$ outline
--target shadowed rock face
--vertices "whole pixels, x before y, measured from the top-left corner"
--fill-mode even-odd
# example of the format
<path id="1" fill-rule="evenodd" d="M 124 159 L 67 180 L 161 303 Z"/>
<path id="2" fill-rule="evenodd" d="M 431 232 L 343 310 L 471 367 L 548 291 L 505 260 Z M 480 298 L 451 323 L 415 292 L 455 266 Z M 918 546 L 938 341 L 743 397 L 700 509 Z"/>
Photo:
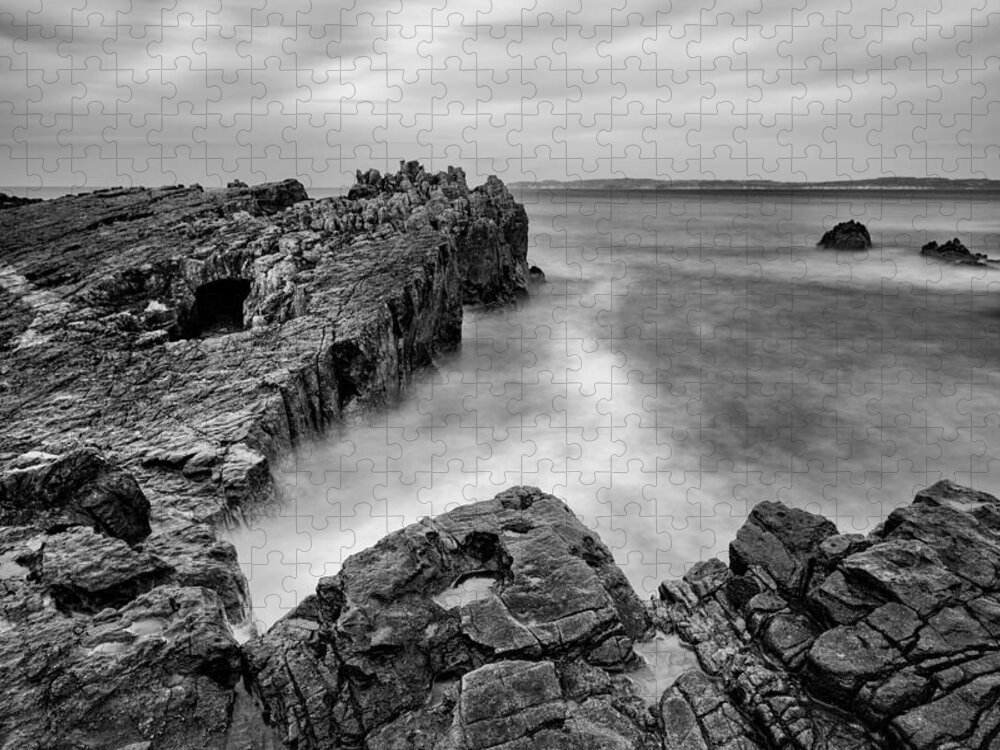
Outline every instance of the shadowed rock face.
<path id="1" fill-rule="evenodd" d="M 854 220 L 838 223 L 833 229 L 826 232 L 817 245 L 824 248 L 860 250 L 872 247 L 871 237 L 865 225 Z"/>

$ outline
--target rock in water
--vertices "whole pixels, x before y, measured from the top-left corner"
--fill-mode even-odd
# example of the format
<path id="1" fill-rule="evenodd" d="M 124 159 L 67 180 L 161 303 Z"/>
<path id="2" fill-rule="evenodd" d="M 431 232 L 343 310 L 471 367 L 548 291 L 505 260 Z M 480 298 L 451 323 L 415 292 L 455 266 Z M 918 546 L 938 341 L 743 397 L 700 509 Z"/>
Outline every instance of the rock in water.
<path id="1" fill-rule="evenodd" d="M 933 259 L 954 264 L 983 266 L 989 261 L 986 255 L 969 251 L 958 238 L 954 238 L 940 246 L 936 241 L 929 242 L 922 247 L 921 254 Z"/>
<path id="2" fill-rule="evenodd" d="M 854 220 L 838 223 L 834 228 L 826 232 L 817 245 L 824 248 L 859 250 L 873 247 L 871 237 L 865 225 Z"/>

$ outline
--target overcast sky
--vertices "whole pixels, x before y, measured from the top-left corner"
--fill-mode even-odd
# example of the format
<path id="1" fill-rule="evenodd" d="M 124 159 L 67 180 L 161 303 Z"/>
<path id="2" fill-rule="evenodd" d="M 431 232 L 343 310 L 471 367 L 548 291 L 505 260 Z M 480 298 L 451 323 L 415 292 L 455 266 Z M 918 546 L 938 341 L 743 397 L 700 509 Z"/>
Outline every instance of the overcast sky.
<path id="1" fill-rule="evenodd" d="M 445 0 L 367 0 L 350 4 L 312 0 L 179 0 L 169 11 L 140 0 L 5 0 L 0 8 L 0 185 L 159 184 L 178 181 L 217 185 L 238 177 L 250 182 L 297 176 L 310 187 L 351 184 L 355 168 L 395 168 L 400 159 L 419 159 L 436 169 L 460 164 L 475 178 L 493 173 L 512 180 L 620 177 L 821 180 L 899 175 L 1000 178 L 1000 0 L 913 1 L 889 0 L 730 0 L 717 12 L 715 0 L 591 2 L 584 11 L 563 0 L 533 0 L 529 3 L 464 0 L 451 9 Z"/>

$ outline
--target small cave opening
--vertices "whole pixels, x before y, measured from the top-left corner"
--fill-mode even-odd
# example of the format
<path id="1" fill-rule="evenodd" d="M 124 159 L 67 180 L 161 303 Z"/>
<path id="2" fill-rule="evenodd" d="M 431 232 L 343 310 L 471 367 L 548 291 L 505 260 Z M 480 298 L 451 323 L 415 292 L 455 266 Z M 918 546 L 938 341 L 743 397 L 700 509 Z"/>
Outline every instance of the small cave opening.
<path id="1" fill-rule="evenodd" d="M 182 326 L 183 338 L 193 338 L 231 333 L 244 330 L 244 303 L 251 291 L 251 282 L 245 279 L 228 278 L 211 281 L 201 285 L 195 291 L 195 300 Z"/>

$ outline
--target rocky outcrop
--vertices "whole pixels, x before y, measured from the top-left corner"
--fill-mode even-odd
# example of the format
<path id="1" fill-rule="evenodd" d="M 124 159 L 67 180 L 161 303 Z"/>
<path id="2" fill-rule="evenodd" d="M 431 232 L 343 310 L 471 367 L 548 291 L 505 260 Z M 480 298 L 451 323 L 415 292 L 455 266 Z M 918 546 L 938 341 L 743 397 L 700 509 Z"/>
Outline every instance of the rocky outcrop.
<path id="1" fill-rule="evenodd" d="M 822 518 L 773 503 L 758 504 L 731 547 L 731 569 L 716 560 L 695 566 L 683 581 L 664 583 L 657 612 L 663 627 L 677 627 L 682 637 L 696 648 L 704 670 L 719 679 L 727 697 L 772 745 L 807 749 L 876 747 L 982 749 L 997 747 L 1000 726 L 1000 499 L 948 482 L 940 482 L 917 495 L 912 505 L 894 511 L 881 527 L 868 536 L 842 535 Z"/>
<path id="2" fill-rule="evenodd" d="M 824 248 L 858 250 L 872 248 L 872 241 L 868 230 L 865 225 L 854 220 L 839 223 L 824 234 L 817 245 Z"/>
<path id="3" fill-rule="evenodd" d="M 631 645 L 649 629 L 647 614 L 604 545 L 560 501 L 533 488 L 513 488 L 489 501 L 466 506 L 391 534 L 374 547 L 350 558 L 335 577 L 321 580 L 317 592 L 247 648 L 251 682 L 269 720 L 287 744 L 300 748 L 363 746 L 374 748 L 431 747 L 451 748 L 532 747 L 531 742 L 570 747 L 589 746 L 601 739 L 601 747 L 658 747 L 654 719 L 619 673 L 636 665 Z M 479 582 L 470 596 L 469 581 Z"/>
<path id="4" fill-rule="evenodd" d="M 377 169 L 357 173 L 357 182 L 350 190 L 347 198 L 313 204 L 305 221 L 311 225 L 331 223 L 339 231 L 375 231 L 385 228 L 395 231 L 428 225 L 454 238 L 463 290 L 465 304 L 482 305 L 509 301 L 524 293 L 529 274 L 526 258 L 528 223 L 524 207 L 516 202 L 500 180 L 491 175 L 483 185 L 469 190 L 463 169 L 449 167 L 446 173 L 428 174 L 417 161 L 401 162 L 398 173 L 383 176 Z"/>
<path id="5" fill-rule="evenodd" d="M 952 264 L 984 266 L 990 261 L 985 254 L 971 252 L 957 237 L 940 245 L 935 241 L 929 242 L 922 247 L 921 254 L 932 259 Z"/>
<path id="6" fill-rule="evenodd" d="M 229 627 L 247 621 L 247 589 L 232 546 L 217 539 L 212 523 L 275 500 L 270 470 L 295 443 L 389 403 L 435 355 L 459 343 L 463 302 L 498 303 L 524 290 L 526 227 L 523 210 L 496 179 L 471 191 L 459 169 L 433 176 L 411 165 L 369 196 L 310 202 L 297 180 L 212 191 L 200 187 L 118 188 L 12 208 L 0 213 L 0 301 L 9 311 L 0 328 L 0 629 L 19 647 L 0 659 L 0 679 L 35 698 L 0 720 L 0 745 L 21 747 L 74 746 L 121 746 L 140 741 L 159 746 L 233 747 L 254 734 L 256 724 L 241 721 L 248 697 L 239 691 L 240 658 Z M 206 651 L 189 681 L 169 663 L 173 640 L 158 633 L 135 638 L 114 635 L 129 648 L 108 658 L 104 647 L 90 649 L 88 632 L 144 601 L 186 602 L 184 620 L 209 623 L 214 651 L 177 640 L 177 647 Z M 158 692 L 145 719 L 139 715 L 148 692 Z"/>

